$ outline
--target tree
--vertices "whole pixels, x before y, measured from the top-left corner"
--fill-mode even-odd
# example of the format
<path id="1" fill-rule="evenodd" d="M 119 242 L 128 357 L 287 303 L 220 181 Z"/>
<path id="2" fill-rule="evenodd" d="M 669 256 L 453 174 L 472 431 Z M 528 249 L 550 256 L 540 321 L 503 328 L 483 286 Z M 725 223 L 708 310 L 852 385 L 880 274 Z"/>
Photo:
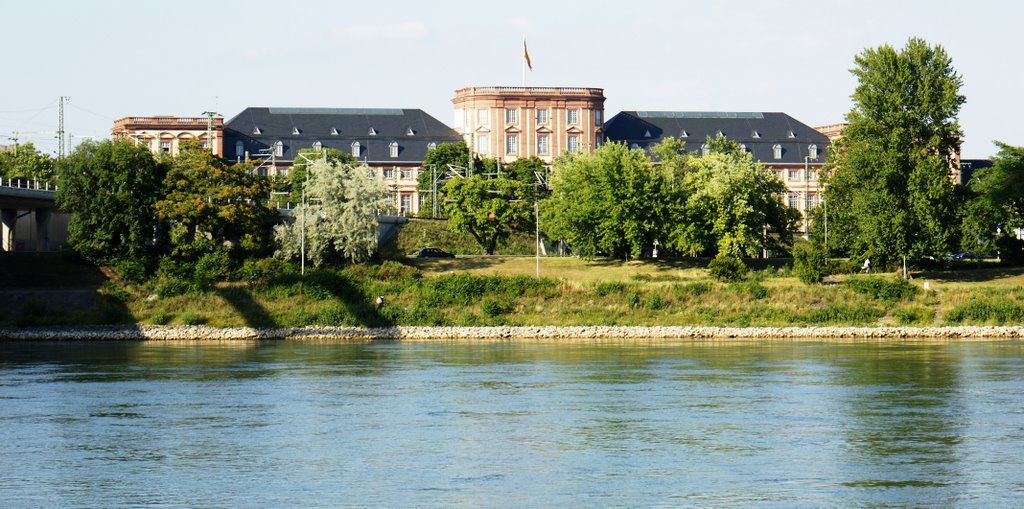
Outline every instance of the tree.
<path id="1" fill-rule="evenodd" d="M 830 244 L 855 257 L 869 256 L 879 262 L 893 261 L 903 256 L 914 258 L 943 255 L 948 252 L 955 234 L 954 191 L 948 172 L 961 135 L 957 114 L 965 99 L 959 92 L 963 80 L 952 67 L 951 60 L 941 46 L 931 46 L 922 39 L 912 38 L 901 51 L 885 45 L 875 49 L 868 49 L 856 57 L 853 73 L 859 80 L 852 97 L 855 106 L 846 117 L 849 124 L 831 151 L 825 170 L 825 196 L 829 205 Z"/>
<path id="2" fill-rule="evenodd" d="M 500 241 L 506 239 L 514 231 L 529 230 L 533 225 L 532 189 L 527 183 L 502 177 L 490 179 L 478 174 L 468 178 L 452 178 L 444 187 L 445 196 L 451 202 L 446 208 L 449 215 L 449 227 L 452 231 L 468 233 L 480 244 L 486 255 L 494 254 Z"/>
<path id="3" fill-rule="evenodd" d="M 620 143 L 606 143 L 591 154 L 568 154 L 555 160 L 551 181 L 551 197 L 544 202 L 543 223 L 549 235 L 566 240 L 575 252 L 584 257 L 592 257 L 601 252 L 622 256 L 640 257 L 643 247 L 665 237 L 670 215 L 670 204 L 675 200 L 670 169 L 654 166 L 642 150 L 632 150 Z"/>
<path id="4" fill-rule="evenodd" d="M 279 246 L 278 254 L 285 258 L 297 258 L 301 252 L 301 239 L 305 236 L 306 252 L 316 267 L 333 258 L 338 257 L 356 262 L 368 259 L 376 249 L 379 226 L 377 216 L 387 205 L 387 190 L 383 182 L 371 176 L 369 166 L 333 161 L 317 161 L 307 166 L 310 176 L 305 182 L 307 203 L 293 210 L 292 222 L 274 227 L 274 236 Z"/>
<path id="5" fill-rule="evenodd" d="M 54 161 L 48 156 L 39 152 L 32 143 L 26 143 L 22 145 L 16 145 L 14 149 L 0 152 L 0 177 L 11 179 L 19 179 L 48 181 L 54 177 Z"/>
<path id="6" fill-rule="evenodd" d="M 993 166 L 976 171 L 967 187 L 969 196 L 964 206 L 963 235 L 960 247 L 966 251 L 980 251 L 991 254 L 1001 250 L 1006 254 L 1008 232 L 1016 228 L 1024 228 L 1024 147 L 1015 147 L 997 141 L 998 153 L 993 159 Z"/>
<path id="7" fill-rule="evenodd" d="M 162 184 L 166 170 L 145 147 L 136 145 L 130 141 L 107 141 L 98 142 L 88 141 L 82 143 L 67 157 L 57 164 L 57 173 L 60 184 L 56 196 L 57 206 L 72 214 L 69 226 L 69 243 L 74 250 L 96 263 L 111 263 L 122 260 L 143 261 L 156 249 L 157 220 L 154 205 L 162 195 Z"/>
<path id="8" fill-rule="evenodd" d="M 331 148 L 307 148 L 299 150 L 294 162 L 285 179 L 285 187 L 289 193 L 288 199 L 289 203 L 302 203 L 302 189 L 307 177 L 307 169 L 308 161 L 324 160 L 330 163 L 353 165 L 359 161 L 350 153 Z"/>
<path id="9" fill-rule="evenodd" d="M 260 250 L 265 243 L 268 223 L 273 214 L 266 205 L 270 184 L 269 179 L 254 174 L 250 163 L 240 163 L 229 165 L 195 142 L 182 143 L 178 156 L 174 157 L 164 182 L 166 195 L 155 204 L 158 217 L 169 225 L 173 256 L 188 258 L 217 250 L 222 246 L 229 247 L 239 246 L 248 251 Z"/>
<path id="10" fill-rule="evenodd" d="M 791 230 L 799 214 L 781 202 L 778 197 L 786 192 L 785 184 L 772 173 L 768 172 L 736 143 L 720 137 L 715 141 L 709 137 L 708 142 L 711 152 L 707 155 L 688 159 L 690 169 L 683 174 L 682 186 L 685 197 L 685 216 L 687 220 L 682 229 L 676 231 L 671 240 L 680 250 L 692 252 L 712 251 L 732 257 L 757 256 L 762 249 L 780 249 L 792 243 Z"/>
<path id="11" fill-rule="evenodd" d="M 449 177 L 449 170 L 450 166 L 466 168 L 472 158 L 474 172 L 483 171 L 483 162 L 476 156 L 471 157 L 469 147 L 463 142 L 443 143 L 428 152 L 421 166 L 422 170 L 419 176 L 418 183 L 420 194 L 424 197 L 420 209 L 419 215 L 426 217 L 440 217 L 444 215 L 445 210 L 443 194 L 444 186 Z M 439 195 L 434 197 L 435 192 Z"/>

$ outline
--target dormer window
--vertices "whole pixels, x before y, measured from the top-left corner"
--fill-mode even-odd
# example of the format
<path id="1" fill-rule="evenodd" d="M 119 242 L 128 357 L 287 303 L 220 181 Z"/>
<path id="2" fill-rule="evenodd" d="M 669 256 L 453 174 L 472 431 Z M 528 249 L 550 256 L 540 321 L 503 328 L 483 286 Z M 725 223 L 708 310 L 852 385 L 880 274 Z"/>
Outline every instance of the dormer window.
<path id="1" fill-rule="evenodd" d="M 319 141 L 317 141 L 313 143 L 312 147 L 317 150 L 321 150 L 322 148 L 322 143 Z"/>
<path id="2" fill-rule="evenodd" d="M 360 157 L 361 147 L 360 143 L 357 141 L 351 144 L 351 152 L 352 156 L 357 158 Z"/>
<path id="3" fill-rule="evenodd" d="M 747 150 L 747 146 L 746 145 L 741 143 L 740 146 L 741 150 L 744 152 L 748 151 Z"/>
<path id="4" fill-rule="evenodd" d="M 389 144 L 390 156 L 390 157 L 394 158 L 398 158 L 399 147 L 398 143 L 394 141 Z"/>
<path id="5" fill-rule="evenodd" d="M 377 135 L 377 131 L 372 127 L 370 127 L 368 131 L 368 135 L 371 136 L 375 136 Z"/>
<path id="6" fill-rule="evenodd" d="M 688 138 L 688 133 L 686 130 L 682 130 L 681 129 L 679 138 Z"/>
<path id="7" fill-rule="evenodd" d="M 710 148 L 707 143 L 705 143 L 701 145 L 701 149 L 702 155 L 707 156 L 710 152 Z"/>
<path id="8" fill-rule="evenodd" d="M 293 126 L 292 131 L 291 130 L 292 135 L 298 135 L 300 134 L 300 130 L 296 127 Z"/>
<path id="9" fill-rule="evenodd" d="M 791 130 L 787 132 L 787 137 L 790 138 L 794 138 L 796 137 L 794 131 Z"/>
<path id="10" fill-rule="evenodd" d="M 415 135 L 415 131 L 410 127 L 408 127 L 406 131 L 406 135 L 409 136 L 413 136 Z"/>
<path id="11" fill-rule="evenodd" d="M 427 147 L 428 151 L 436 149 L 437 145 L 435 142 L 430 142 Z"/>
<path id="12" fill-rule="evenodd" d="M 236 141 L 235 146 L 235 153 L 237 158 L 242 158 L 244 154 L 244 143 L 241 141 Z"/>
<path id="13" fill-rule="evenodd" d="M 773 158 L 776 159 L 781 159 L 782 157 L 782 147 L 780 144 L 777 144 L 773 145 Z"/>
<path id="14" fill-rule="evenodd" d="M 338 128 L 332 127 L 330 133 L 330 135 L 334 136 L 338 136 L 339 134 Z"/>
<path id="15" fill-rule="evenodd" d="M 646 138 L 651 138 L 652 136 L 649 130 L 646 130 L 644 136 Z"/>
<path id="16" fill-rule="evenodd" d="M 718 129 L 716 133 L 716 137 L 723 137 L 725 136 L 722 130 Z"/>
<path id="17" fill-rule="evenodd" d="M 259 127 L 258 126 L 254 126 L 252 133 L 254 135 L 261 135 L 262 133 Z"/>
<path id="18" fill-rule="evenodd" d="M 753 130 L 752 134 L 752 138 L 757 139 L 758 139 L 761 137 L 759 132 L 757 130 Z"/>
<path id="19" fill-rule="evenodd" d="M 283 155 L 283 142 L 277 140 L 274 144 L 274 153 L 275 157 L 282 157 Z"/>
<path id="20" fill-rule="evenodd" d="M 818 148 L 816 144 L 811 144 L 808 148 L 808 153 L 809 157 L 813 159 L 817 159 L 818 157 Z"/>

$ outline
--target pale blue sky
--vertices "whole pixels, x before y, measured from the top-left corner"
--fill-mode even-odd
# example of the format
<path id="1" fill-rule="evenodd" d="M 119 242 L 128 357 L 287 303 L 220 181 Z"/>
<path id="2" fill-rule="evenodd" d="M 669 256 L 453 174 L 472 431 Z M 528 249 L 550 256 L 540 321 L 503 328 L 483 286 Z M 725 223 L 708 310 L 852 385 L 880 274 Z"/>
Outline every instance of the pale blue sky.
<path id="1" fill-rule="evenodd" d="M 622 110 L 783 111 L 812 126 L 840 122 L 848 111 L 855 82 L 849 73 L 855 53 L 886 43 L 901 47 L 913 35 L 945 47 L 964 80 L 967 102 L 959 116 L 965 133 L 964 157 L 988 157 L 994 153 L 993 139 L 1024 146 L 1024 106 L 1019 93 L 1024 70 L 1010 59 L 1019 52 L 1024 8 L 1014 1 L 752 1 L 578 2 L 540 1 L 490 2 L 396 1 L 374 2 L 279 1 L 77 2 L 38 0 L 6 2 L 0 39 L 4 71 L 0 80 L 0 144 L 14 131 L 48 133 L 20 137 L 54 152 L 58 95 L 72 97 L 65 111 L 65 129 L 78 140 L 86 136 L 107 137 L 114 118 L 130 115 L 197 115 L 212 108 L 229 118 L 248 106 L 389 107 L 421 108 L 450 125 L 453 90 L 469 85 L 521 85 L 521 36 L 526 35 L 535 70 L 527 75 L 527 85 L 604 87 L 607 118 Z"/>

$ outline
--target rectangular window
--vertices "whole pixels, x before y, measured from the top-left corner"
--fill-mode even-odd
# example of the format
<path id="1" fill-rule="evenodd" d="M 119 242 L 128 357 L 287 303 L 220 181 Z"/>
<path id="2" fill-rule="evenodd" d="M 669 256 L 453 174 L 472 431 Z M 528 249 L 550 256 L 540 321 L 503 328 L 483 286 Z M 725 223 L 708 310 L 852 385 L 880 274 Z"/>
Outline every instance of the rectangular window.
<path id="1" fill-rule="evenodd" d="M 548 109 L 537 109 L 536 112 L 536 120 L 538 124 L 544 124 L 548 122 Z"/>
<path id="2" fill-rule="evenodd" d="M 790 208 L 794 208 L 794 209 L 798 208 L 799 201 L 798 200 L 798 195 L 795 193 L 790 193 L 788 196 L 788 204 Z"/>
<path id="3" fill-rule="evenodd" d="M 409 194 L 402 194 L 400 197 L 400 214 L 403 215 L 412 214 L 412 209 L 411 205 L 412 203 L 412 196 Z"/>
<path id="4" fill-rule="evenodd" d="M 477 136 L 477 152 L 481 154 L 489 154 L 488 139 L 488 135 L 482 134 Z"/>
<path id="5" fill-rule="evenodd" d="M 539 155 L 549 155 L 549 135 L 538 135 L 537 140 L 537 151 Z"/>
<path id="6" fill-rule="evenodd" d="M 791 168 L 788 172 L 788 179 L 791 180 L 797 180 L 798 178 L 798 170 L 792 169 Z"/>
<path id="7" fill-rule="evenodd" d="M 170 142 L 162 142 L 164 141 L 160 142 L 160 150 L 165 153 L 169 153 L 170 151 Z"/>
<path id="8" fill-rule="evenodd" d="M 394 169 L 392 168 L 384 168 L 383 171 L 383 178 L 386 179 L 393 179 L 394 177 Z"/>
<path id="9" fill-rule="evenodd" d="M 568 136 L 568 152 L 573 153 L 577 153 L 579 150 L 579 136 Z M 572 111 L 574 110 L 569 110 Z"/>
<path id="10" fill-rule="evenodd" d="M 809 170 L 808 173 L 808 179 L 811 180 L 816 180 L 816 170 Z"/>
<path id="11" fill-rule="evenodd" d="M 489 125 L 489 109 L 477 109 L 477 123 L 480 125 Z"/>
<path id="12" fill-rule="evenodd" d="M 567 109 L 568 119 L 568 124 L 578 124 L 579 110 L 577 109 Z"/>
<path id="13" fill-rule="evenodd" d="M 805 210 L 811 210 L 814 208 L 815 204 L 815 194 L 813 193 L 808 193 L 806 197 L 806 201 Z"/>
<path id="14" fill-rule="evenodd" d="M 403 180 L 408 180 L 413 179 L 413 169 L 409 168 L 404 168 L 400 170 L 400 178 Z"/>
<path id="15" fill-rule="evenodd" d="M 595 148 L 599 148 L 602 146 L 603 140 L 602 136 L 600 135 L 596 135 L 595 138 Z"/>
<path id="16" fill-rule="evenodd" d="M 518 139 L 517 135 L 506 135 L 506 155 L 517 155 L 518 151 L 517 145 Z"/>
<path id="17" fill-rule="evenodd" d="M 601 126 L 602 124 L 602 120 L 603 114 L 602 110 L 594 110 L 595 126 Z"/>
<path id="18" fill-rule="evenodd" d="M 517 117 L 518 109 L 505 109 L 505 122 L 508 124 L 513 124 L 517 122 Z"/>

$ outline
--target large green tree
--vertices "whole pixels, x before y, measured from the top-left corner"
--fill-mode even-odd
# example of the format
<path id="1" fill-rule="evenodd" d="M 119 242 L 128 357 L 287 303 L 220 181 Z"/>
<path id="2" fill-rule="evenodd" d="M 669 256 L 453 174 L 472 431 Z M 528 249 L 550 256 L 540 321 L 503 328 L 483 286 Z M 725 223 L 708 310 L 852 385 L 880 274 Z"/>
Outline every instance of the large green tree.
<path id="1" fill-rule="evenodd" d="M 673 186 L 671 170 L 662 166 L 654 166 L 643 150 L 632 150 L 621 143 L 607 143 L 591 154 L 568 154 L 556 159 L 552 173 L 550 198 L 544 201 L 542 225 L 550 236 L 565 240 L 576 253 L 584 257 L 591 257 L 601 252 L 621 256 L 639 257 L 644 247 L 660 239 L 664 243 L 670 222 L 672 204 L 677 200 L 674 194 L 679 186 Z"/>
<path id="2" fill-rule="evenodd" d="M 196 142 L 183 143 L 178 155 L 174 157 L 164 182 L 166 193 L 155 205 L 158 217 L 168 225 L 174 257 L 188 258 L 229 246 L 241 247 L 246 251 L 259 250 L 264 246 L 269 229 L 267 225 L 273 214 L 267 205 L 270 183 L 269 179 L 254 174 L 250 163 L 227 164 Z"/>
<path id="3" fill-rule="evenodd" d="M 136 145 L 130 141 L 107 141 L 98 142 L 85 141 L 57 165 L 59 184 L 56 197 L 57 206 L 72 214 L 69 226 L 69 243 L 73 249 L 97 263 L 112 263 L 118 261 L 144 261 L 156 248 L 158 221 L 154 205 L 163 195 L 162 185 L 166 169 L 145 147 Z"/>
<path id="4" fill-rule="evenodd" d="M 473 174 L 484 171 L 484 161 L 474 155 L 470 155 L 469 147 L 464 142 L 443 143 L 428 151 L 421 166 L 421 172 L 418 179 L 418 185 L 422 201 L 418 214 L 423 217 L 444 217 L 445 211 L 444 186 L 451 177 L 450 169 L 453 167 L 465 169 L 472 159 Z M 465 171 L 462 176 L 470 176 Z M 493 168 L 493 162 L 489 165 Z"/>
<path id="5" fill-rule="evenodd" d="M 454 178 L 448 181 L 444 188 L 445 195 L 450 202 L 447 207 L 449 218 L 449 227 L 452 231 L 468 233 L 479 243 L 485 254 L 494 254 L 500 242 L 510 236 L 512 232 L 529 230 L 533 225 L 533 190 L 527 183 L 503 177 L 489 178 L 479 174 L 465 178 Z"/>
<path id="6" fill-rule="evenodd" d="M 960 93 L 962 79 L 953 68 L 951 59 L 941 46 L 933 46 L 921 39 L 913 38 L 900 50 L 887 45 L 865 51 L 856 57 L 853 72 L 859 82 L 852 96 L 854 107 L 846 117 L 848 125 L 830 153 L 825 170 L 825 194 L 829 209 L 830 245 L 856 257 L 869 256 L 881 262 L 892 261 L 904 256 L 914 259 L 929 256 L 940 256 L 948 252 L 956 235 L 954 190 L 948 172 L 961 135 L 957 115 L 965 99 Z"/>
<path id="7" fill-rule="evenodd" d="M 733 257 L 758 256 L 763 249 L 782 249 L 792 244 L 792 229 L 799 216 L 798 212 L 790 208 L 778 198 L 786 192 L 785 184 L 772 172 L 767 171 L 736 143 L 722 138 L 707 140 L 711 150 L 709 154 L 688 159 L 692 170 L 686 172 L 682 180 L 687 221 L 681 235 L 674 238 L 681 250 L 693 253 L 711 251 Z"/>
<path id="8" fill-rule="evenodd" d="M 25 143 L 5 151 L 0 151 L 0 177 L 11 179 L 22 179 L 44 181 L 48 181 L 53 178 L 55 169 L 53 159 L 37 150 L 32 143 Z"/>
<path id="9" fill-rule="evenodd" d="M 1017 228 L 1024 228 L 1024 147 L 1012 146 L 996 141 L 999 151 L 993 159 L 993 166 L 976 171 L 967 185 L 969 197 L 964 205 L 963 236 L 960 247 L 967 251 L 980 251 L 991 254 L 1001 250 L 1005 255 L 1010 232 Z"/>
<path id="10" fill-rule="evenodd" d="M 287 258 L 300 257 L 302 240 L 305 239 L 307 257 L 317 266 L 338 258 L 356 262 L 368 259 L 376 249 L 379 229 L 378 216 L 387 206 L 387 190 L 382 181 L 371 176 L 369 166 L 351 163 L 319 160 L 308 165 L 309 178 L 304 183 L 307 202 L 292 211 L 292 221 L 275 227 L 274 235 L 279 247 L 278 255 Z"/>

